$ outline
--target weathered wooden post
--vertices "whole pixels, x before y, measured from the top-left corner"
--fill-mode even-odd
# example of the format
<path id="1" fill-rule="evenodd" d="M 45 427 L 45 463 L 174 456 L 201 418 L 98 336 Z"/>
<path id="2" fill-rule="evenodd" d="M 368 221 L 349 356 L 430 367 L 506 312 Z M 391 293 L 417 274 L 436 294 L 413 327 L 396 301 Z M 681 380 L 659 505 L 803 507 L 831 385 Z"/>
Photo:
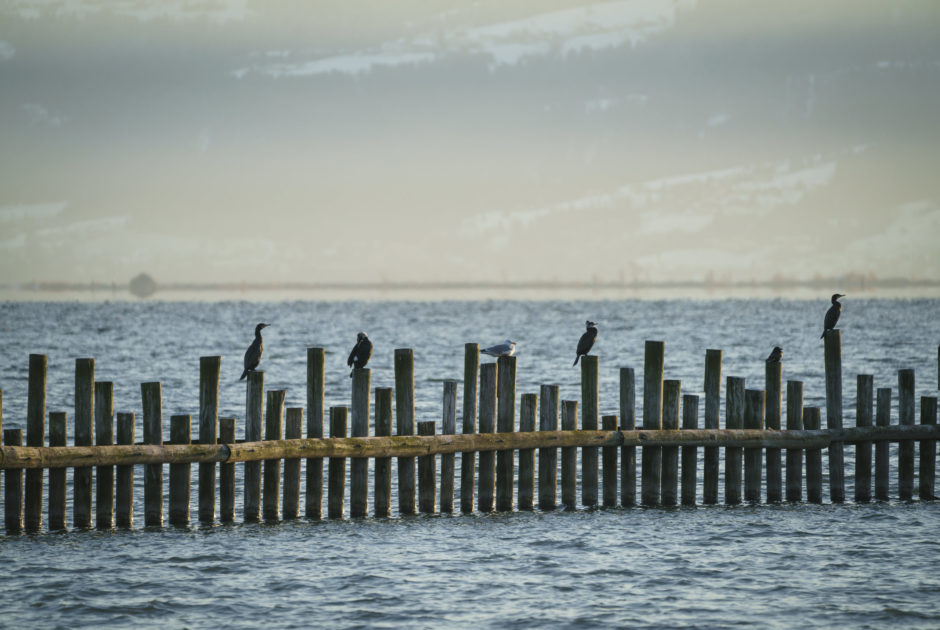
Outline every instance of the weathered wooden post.
<path id="1" fill-rule="evenodd" d="M 262 425 L 264 414 L 264 371 L 254 371 L 247 374 L 245 437 L 245 442 L 256 442 L 262 440 Z M 261 461 L 247 461 L 244 465 L 244 475 L 243 479 L 244 493 L 243 518 L 245 522 L 256 522 L 260 520 L 261 508 Z"/>
<path id="2" fill-rule="evenodd" d="M 661 505 L 670 506 L 678 505 L 679 446 L 663 446 L 662 451 Z M 664 380 L 663 385 L 662 414 L 662 430 L 679 430 L 680 399 L 681 395 L 681 381 L 675 380 Z"/>
<path id="3" fill-rule="evenodd" d="M 704 385 L 705 396 L 704 429 L 719 429 L 720 417 L 720 389 L 722 365 L 722 349 L 706 349 Z M 705 447 L 703 459 L 703 504 L 716 504 L 718 500 L 719 476 L 719 447 Z"/>
<path id="4" fill-rule="evenodd" d="M 369 431 L 370 408 L 371 372 L 370 368 L 354 368 L 352 376 L 351 421 L 351 437 L 368 437 Z M 354 518 L 368 516 L 368 478 L 369 458 L 352 458 L 350 462 L 350 516 Z"/>
<path id="5" fill-rule="evenodd" d="M 175 463 L 169 465 L 169 524 L 176 526 L 187 526 L 190 518 L 190 498 L 191 464 Z M 170 444 L 191 444 L 191 415 L 172 415 L 170 421 Z"/>
<path id="6" fill-rule="evenodd" d="M 889 449 L 889 441 L 878 441 L 875 445 L 875 499 L 885 501 L 889 499 L 890 470 Z M 892 392 L 891 388 L 878 388 L 876 402 L 876 425 L 886 427 L 890 425 L 891 402 Z"/>
<path id="7" fill-rule="evenodd" d="M 681 456 L 682 464 L 681 481 L 681 505 L 696 505 L 697 465 L 697 448 L 693 446 L 683 446 Z M 682 399 L 682 430 L 698 430 L 698 419 L 699 399 L 697 395 L 685 394 Z"/>
<path id="8" fill-rule="evenodd" d="M 119 465 L 116 470 L 115 509 L 115 519 L 117 527 L 130 528 L 133 524 L 134 465 Z M 118 412 L 117 419 L 116 442 L 121 445 L 133 445 L 135 438 L 135 414 L 131 412 Z"/>
<path id="9" fill-rule="evenodd" d="M 557 501 L 557 468 L 558 452 L 557 448 L 544 448 L 539 448 L 539 508 L 543 510 L 550 510 L 555 509 Z M 559 385 L 542 385 L 540 389 L 541 401 L 539 412 L 539 431 L 558 431 L 558 425 Z"/>
<path id="10" fill-rule="evenodd" d="M 822 503 L 822 460 L 821 449 L 817 448 L 806 449 L 806 472 L 807 500 L 812 503 Z M 806 430 L 818 430 L 820 426 L 821 416 L 819 407 L 810 406 L 803 409 L 803 422 Z"/>
<path id="11" fill-rule="evenodd" d="M 645 346 L 643 422 L 643 430 L 662 430 L 662 405 L 664 362 L 664 341 L 646 341 Z M 644 505 L 657 505 L 660 501 L 662 458 L 662 448 L 657 446 L 644 446 L 642 450 L 642 482 L 641 500 Z"/>
<path id="12" fill-rule="evenodd" d="M 95 382 L 95 391 L 94 413 L 95 419 L 95 440 L 97 445 L 112 445 L 114 440 L 113 382 Z M 96 493 L 95 520 L 97 529 L 112 529 L 114 522 L 114 466 L 98 466 L 95 473 L 96 479 Z"/>
<path id="13" fill-rule="evenodd" d="M 47 359 L 46 355 L 30 354 L 29 362 L 26 446 L 41 447 L 45 445 L 46 397 L 46 385 Z M 25 480 L 25 506 L 24 527 L 26 531 L 38 531 L 42 526 L 43 484 L 44 469 L 26 469 Z"/>
<path id="14" fill-rule="evenodd" d="M 440 512 L 449 513 L 453 512 L 455 469 L 455 455 L 451 453 L 441 454 Z M 443 387 L 443 403 L 442 434 L 449 435 L 454 435 L 456 430 L 457 380 L 445 380 Z"/>
<path id="15" fill-rule="evenodd" d="M 221 360 L 221 356 L 200 357 L 200 399 L 198 436 L 200 444 L 216 444 L 218 436 L 218 414 Z M 215 519 L 216 487 L 216 463 L 200 463 L 198 468 L 199 480 L 199 499 L 198 518 L 201 523 L 213 523 Z"/>
<path id="16" fill-rule="evenodd" d="M 476 434 L 477 399 L 479 371 L 479 345 L 475 343 L 466 343 L 464 365 L 463 415 L 462 434 Z M 468 513 L 473 512 L 474 485 L 475 471 L 475 456 L 472 452 L 461 453 L 461 512 Z"/>
<path id="17" fill-rule="evenodd" d="M 73 442 L 75 446 L 91 446 L 93 438 L 94 358 L 78 358 L 75 367 L 75 388 L 74 437 Z M 73 528 L 86 528 L 91 526 L 92 502 L 92 469 L 88 466 L 73 469 Z"/>
<path id="18" fill-rule="evenodd" d="M 786 500 L 790 502 L 802 502 L 803 450 L 798 448 L 788 448 L 786 455 Z M 787 381 L 787 405 L 786 430 L 803 430 L 803 383 L 799 381 Z"/>
<path id="19" fill-rule="evenodd" d="M 602 450 L 602 469 L 603 473 L 602 494 L 602 502 L 605 507 L 615 507 L 617 504 L 617 488 L 618 446 L 605 446 Z M 617 416 L 608 415 L 602 417 L 602 430 L 610 432 L 617 431 Z"/>
<path id="20" fill-rule="evenodd" d="M 841 331 L 837 329 L 825 331 L 824 338 L 826 390 L 826 413 L 828 429 L 843 429 L 843 423 L 841 346 Z M 833 503 L 844 502 L 844 446 L 842 442 L 831 442 L 828 450 L 829 458 L 830 499 Z"/>
<path id="21" fill-rule="evenodd" d="M 3 415 L 2 410 L 3 412 L 2 397 L 3 391 L 4 390 L 0 389 L 0 436 L 2 436 L 2 423 Z"/>
<path id="22" fill-rule="evenodd" d="M 498 368 L 497 363 L 484 363 L 480 367 L 479 410 L 479 430 L 480 434 L 494 433 L 496 420 Z M 495 495 L 495 451 L 480 451 L 478 455 L 479 460 L 478 493 L 478 509 L 482 512 L 488 512 L 493 510 Z"/>
<path id="23" fill-rule="evenodd" d="M 391 457 L 386 457 L 375 458 L 374 467 L 375 484 L 374 495 L 374 513 L 376 517 L 389 517 L 391 506 Z M 392 408 L 392 388 L 375 388 L 375 436 L 391 436 Z"/>
<path id="24" fill-rule="evenodd" d="M 283 520 L 296 519 L 299 515 L 300 473 L 301 462 L 299 458 L 290 458 L 284 460 L 284 472 L 282 514 Z M 298 439 L 302 437 L 303 414 L 303 407 L 292 407 L 286 409 L 285 434 L 285 439 Z"/>
<path id="25" fill-rule="evenodd" d="M 633 431 L 636 427 L 636 419 L 635 372 L 633 367 L 622 367 L 620 371 L 620 430 L 625 431 Z M 632 506 L 636 504 L 636 446 L 621 446 L 621 506 Z"/>
<path id="26" fill-rule="evenodd" d="M 414 358 L 412 349 L 396 349 L 394 353 L 395 394 L 396 416 L 396 435 L 414 435 Z M 403 515 L 410 515 L 415 513 L 415 457 L 399 457 L 397 461 L 398 475 L 399 513 Z"/>
<path id="27" fill-rule="evenodd" d="M 346 471 L 346 458 L 330 457 L 328 467 L 328 517 L 332 519 L 342 519 L 344 515 L 344 502 Z M 347 423 L 347 407 L 330 407 L 330 438 L 346 437 Z"/>
<path id="28" fill-rule="evenodd" d="M 911 500 L 913 496 L 914 474 L 914 440 L 901 440 L 898 445 L 898 495 L 900 500 Z M 899 400 L 898 404 L 899 416 L 899 424 L 903 426 L 913 425 L 915 421 L 915 386 L 914 369 L 903 369 L 898 371 L 898 382 Z"/>
<path id="29" fill-rule="evenodd" d="M 306 391 L 307 413 L 307 438 L 324 438 L 324 413 L 325 349 L 318 347 L 307 348 L 307 370 Z M 323 458 L 306 458 L 305 516 L 310 519 L 322 519 L 323 475 Z"/>
<path id="30" fill-rule="evenodd" d="M 280 514 L 280 485 L 281 459 L 269 459 L 263 461 L 263 502 L 262 515 L 265 521 L 277 521 Z M 272 390 L 267 393 L 265 416 L 265 440 L 280 440 L 282 436 L 283 418 L 283 412 L 286 395 L 286 390 Z"/>
<path id="31" fill-rule="evenodd" d="M 778 362 L 765 363 L 765 379 L 766 397 L 764 427 L 768 430 L 781 430 L 782 402 L 782 364 Z M 768 447 L 765 454 L 766 460 L 766 499 L 768 503 L 780 502 L 783 498 L 782 487 L 782 472 L 781 449 Z"/>
<path id="32" fill-rule="evenodd" d="M 531 448 L 519 450 L 518 497 L 518 509 L 523 510 L 529 510 L 533 509 L 534 497 L 535 451 Z M 538 394 L 523 394 L 520 403 L 520 417 L 519 432 L 534 432 L 538 403 Z"/>
<path id="33" fill-rule="evenodd" d="M 55 468 L 49 470 L 48 526 L 50 531 L 66 529 L 66 468 Z M 55 447 L 66 446 L 67 426 L 67 416 L 65 412 L 49 412 L 49 447 Z"/>
<path id="34" fill-rule="evenodd" d="M 436 455 L 431 454 L 418 457 L 419 512 L 424 513 L 434 513 L 436 509 Z M 418 435 L 427 436 L 435 436 L 435 422 L 431 421 L 417 422 Z"/>
<path id="35" fill-rule="evenodd" d="M 219 500 L 220 508 L 219 513 L 220 521 L 224 523 L 233 522 L 235 517 L 235 463 L 221 463 L 219 469 Z M 235 444 L 235 418 L 222 416 L 219 420 L 219 443 L 226 444 Z"/>
<path id="36" fill-rule="evenodd" d="M 728 376 L 726 380 L 726 429 L 743 429 L 745 406 L 745 379 L 741 377 Z M 737 504 L 741 502 L 742 452 L 741 447 L 725 447 L 725 504 Z"/>
<path id="37" fill-rule="evenodd" d="M 751 503 L 759 503 L 761 498 L 761 471 L 762 467 L 761 456 L 761 447 L 744 449 L 745 467 L 745 500 Z M 764 390 L 745 390 L 745 399 L 744 429 L 764 429 L 765 395 Z"/>
<path id="38" fill-rule="evenodd" d="M 581 413 L 582 417 L 581 426 L 582 430 L 597 430 L 598 426 L 599 366 L 598 357 L 594 355 L 586 355 L 581 358 Z M 589 507 L 598 505 L 598 447 L 587 446 L 581 448 L 582 505 Z"/>
<path id="39" fill-rule="evenodd" d="M 919 499 L 924 500 L 933 500 L 937 498 L 934 493 L 935 485 L 936 461 L 936 440 L 921 440 L 919 450 L 920 457 L 919 464 Z M 921 417 L 920 424 L 925 425 L 937 425 L 937 398 L 923 396 L 921 400 Z"/>
<path id="40" fill-rule="evenodd" d="M 575 510 L 577 506 L 576 499 L 577 457 L 576 447 L 561 447 L 561 484 L 562 502 L 567 510 Z M 562 409 L 561 430 L 566 431 L 576 430 L 578 401 L 562 400 Z"/>
<path id="41" fill-rule="evenodd" d="M 498 369 L 497 404 L 497 432 L 502 433 L 515 432 L 515 396 L 516 356 L 502 356 L 497 359 Z M 513 507 L 514 463 L 514 453 L 512 449 L 496 451 L 496 511 L 511 511 Z"/>
<path id="42" fill-rule="evenodd" d="M 20 533 L 23 528 L 23 469 L 5 469 L 4 474 L 4 515 L 5 527 L 8 534 Z M 22 429 L 3 429 L 4 446 L 22 446 Z"/>
<path id="43" fill-rule="evenodd" d="M 143 440 L 145 444 L 156 445 L 163 445 L 162 404 L 162 388 L 160 382 L 147 382 L 141 384 L 141 388 L 143 412 Z M 144 471 L 145 513 L 145 526 L 163 526 L 163 464 L 147 464 Z"/>
<path id="44" fill-rule="evenodd" d="M 855 470 L 855 483 L 854 498 L 856 502 L 865 502 L 871 500 L 872 473 L 872 441 L 856 443 Z M 856 427 L 871 427 L 873 423 L 873 375 L 865 375 L 861 374 L 857 376 Z"/>

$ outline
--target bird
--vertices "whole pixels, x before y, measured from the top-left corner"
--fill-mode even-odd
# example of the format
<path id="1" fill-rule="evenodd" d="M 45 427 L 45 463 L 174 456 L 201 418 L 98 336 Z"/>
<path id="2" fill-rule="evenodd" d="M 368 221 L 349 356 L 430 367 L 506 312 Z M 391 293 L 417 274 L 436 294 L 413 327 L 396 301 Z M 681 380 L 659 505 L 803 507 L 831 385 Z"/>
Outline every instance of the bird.
<path id="1" fill-rule="evenodd" d="M 589 320 L 586 323 L 586 331 L 581 337 L 578 343 L 576 353 L 576 358 L 572 366 L 576 365 L 582 355 L 587 355 L 594 344 L 597 337 L 598 331 L 596 327 L 596 323 Z"/>
<path id="2" fill-rule="evenodd" d="M 263 343 L 261 334 L 261 330 L 270 325 L 265 323 L 259 323 L 255 328 L 254 339 L 246 351 L 244 358 L 244 370 L 239 380 L 244 380 L 249 372 L 254 372 L 259 365 L 263 350 Z"/>
<path id="3" fill-rule="evenodd" d="M 841 313 L 842 306 L 838 301 L 839 298 L 845 297 L 845 294 L 836 294 L 831 295 L 831 302 L 832 304 L 826 313 L 824 321 L 824 329 L 823 334 L 819 337 L 822 339 L 827 331 L 834 329 Z"/>
<path id="4" fill-rule="evenodd" d="M 481 353 L 491 356 L 497 357 L 504 356 L 513 356 L 517 343 L 507 338 L 503 343 L 494 345 L 485 349 L 481 350 Z"/>
<path id="5" fill-rule="evenodd" d="M 357 341 L 350 353 L 347 362 L 347 366 L 352 367 L 349 377 L 351 378 L 355 369 L 365 367 L 371 357 L 373 345 L 366 332 L 359 332 L 357 335 Z"/>
<path id="6" fill-rule="evenodd" d="M 775 346 L 770 354 L 765 361 L 768 363 L 780 363 L 782 356 L 782 350 L 779 346 Z"/>

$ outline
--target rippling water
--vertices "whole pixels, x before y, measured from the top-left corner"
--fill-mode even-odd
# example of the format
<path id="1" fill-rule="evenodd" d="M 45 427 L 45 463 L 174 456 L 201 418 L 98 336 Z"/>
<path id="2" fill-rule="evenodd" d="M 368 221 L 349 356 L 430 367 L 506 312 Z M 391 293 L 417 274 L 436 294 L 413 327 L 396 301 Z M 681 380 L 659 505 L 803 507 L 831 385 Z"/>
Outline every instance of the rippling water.
<path id="1" fill-rule="evenodd" d="M 575 512 L 447 515 L 251 525 L 50 533 L 0 537 L 2 627 L 70 627 L 104 626 L 234 627 L 480 626 L 773 627 L 937 627 L 940 623 L 940 504 L 917 503 L 580 510 Z M 327 347 L 327 405 L 348 404 L 350 383 L 344 361 L 358 330 L 367 330 L 375 343 L 372 386 L 391 386 L 393 348 L 414 347 L 418 419 L 439 419 L 442 378 L 461 378 L 463 342 L 495 343 L 508 336 L 519 342 L 517 393 L 537 392 L 539 383 L 559 383 L 562 398 L 579 398 L 579 370 L 570 366 L 585 318 L 600 323 L 601 414 L 617 414 L 617 368 L 631 365 L 641 372 L 644 339 L 666 341 L 666 378 L 682 379 L 684 394 L 701 391 L 705 348 L 724 349 L 724 375 L 745 376 L 749 387 L 763 387 L 763 360 L 775 344 L 784 347 L 784 378 L 806 382 L 806 404 L 824 404 L 821 322 L 827 300 L 443 302 L 0 303 L 0 378 L 4 428 L 24 426 L 28 353 L 49 354 L 47 411 L 68 410 L 71 429 L 75 357 L 96 357 L 96 379 L 115 381 L 115 410 L 140 412 L 139 382 L 162 380 L 165 414 L 198 413 L 198 356 L 223 355 L 222 413 L 237 416 L 239 436 L 243 433 L 244 385 L 237 382 L 242 355 L 258 320 L 275 324 L 265 334 L 266 387 L 288 389 L 287 406 L 304 405 L 305 347 Z M 846 425 L 854 425 L 855 373 L 874 373 L 876 387 L 896 387 L 898 368 L 915 368 L 918 396 L 937 394 L 937 346 L 940 341 L 940 300 L 846 300 L 842 321 Z M 846 449 L 847 496 L 851 497 L 853 449 Z"/>

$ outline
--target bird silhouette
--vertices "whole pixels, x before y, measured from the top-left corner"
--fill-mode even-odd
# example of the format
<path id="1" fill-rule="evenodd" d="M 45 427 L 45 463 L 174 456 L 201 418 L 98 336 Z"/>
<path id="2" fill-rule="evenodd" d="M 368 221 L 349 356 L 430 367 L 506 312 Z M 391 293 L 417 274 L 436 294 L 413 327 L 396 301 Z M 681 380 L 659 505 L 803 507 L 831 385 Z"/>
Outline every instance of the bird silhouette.
<path id="1" fill-rule="evenodd" d="M 350 374 L 351 379 L 354 369 L 365 367 L 371 357 L 373 345 L 365 332 L 359 332 L 357 335 L 357 342 L 351 351 L 347 361 L 347 366 L 352 367 Z"/>
<path id="2" fill-rule="evenodd" d="M 497 344 L 482 350 L 480 352 L 487 355 L 496 357 L 505 356 L 512 356 L 515 351 L 516 342 L 512 341 L 508 338 L 501 344 Z"/>
<path id="3" fill-rule="evenodd" d="M 586 323 L 586 332 L 582 334 L 577 346 L 576 353 L 576 358 L 572 366 L 577 365 L 581 356 L 583 355 L 587 355 L 593 346 L 597 337 L 598 331 L 594 322 L 588 320 Z"/>
<path id="4" fill-rule="evenodd" d="M 838 301 L 839 298 L 845 297 L 845 294 L 833 294 L 831 297 L 831 302 L 832 304 L 826 313 L 824 321 L 824 330 L 820 338 L 824 337 L 826 332 L 833 329 L 838 321 L 841 313 L 842 306 Z"/>
<path id="5" fill-rule="evenodd" d="M 248 373 L 255 371 L 259 364 L 263 351 L 263 343 L 261 334 L 261 330 L 270 324 L 260 323 L 255 328 L 254 339 L 246 351 L 244 358 L 244 370 L 239 380 L 245 379 Z"/>
<path id="6" fill-rule="evenodd" d="M 782 356 L 782 348 L 776 345 L 766 360 L 767 363 L 780 363 Z"/>

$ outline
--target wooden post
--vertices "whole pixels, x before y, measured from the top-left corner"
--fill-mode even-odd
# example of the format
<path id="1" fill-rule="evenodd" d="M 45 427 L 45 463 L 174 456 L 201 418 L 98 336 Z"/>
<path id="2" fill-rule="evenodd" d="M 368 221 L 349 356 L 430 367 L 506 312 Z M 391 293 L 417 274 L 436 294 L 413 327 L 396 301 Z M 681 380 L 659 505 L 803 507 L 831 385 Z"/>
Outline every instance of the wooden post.
<path id="1" fill-rule="evenodd" d="M 351 419 L 351 437 L 368 437 L 369 431 L 370 407 L 371 373 L 370 368 L 354 368 L 352 376 Z M 354 518 L 368 516 L 368 480 L 369 458 L 353 458 L 350 462 L 350 516 Z"/>
<path id="2" fill-rule="evenodd" d="M 786 455 L 786 500 L 790 502 L 802 502 L 802 484 L 803 450 L 795 448 L 788 448 Z M 787 403 L 786 430 L 803 430 L 803 383 L 799 381 L 787 381 Z"/>
<path id="3" fill-rule="evenodd" d="M 117 527 L 128 528 L 132 527 L 133 521 L 134 465 L 121 465 L 116 467 L 115 517 Z M 131 412 L 118 412 L 117 417 L 117 445 L 134 445 L 135 433 L 135 414 Z"/>
<path id="4" fill-rule="evenodd" d="M 92 446 L 93 434 L 94 359 L 88 358 L 76 359 L 75 378 L 74 446 Z M 73 469 L 73 528 L 86 528 L 91 526 L 92 504 L 92 470 L 89 466 Z"/>
<path id="5" fill-rule="evenodd" d="M 324 432 L 325 349 L 318 347 L 307 348 L 307 380 L 306 384 L 307 410 L 307 438 L 323 438 Z M 306 463 L 305 516 L 310 519 L 322 519 L 323 474 L 323 458 L 307 458 Z"/>
<path id="6" fill-rule="evenodd" d="M 898 495 L 900 500 L 911 500 L 913 496 L 914 474 L 914 440 L 901 440 L 898 445 Z M 898 371 L 898 380 L 899 400 L 898 405 L 900 425 L 913 425 L 915 421 L 915 386 L 914 371 L 910 369 L 903 369 Z"/>
<path id="7" fill-rule="evenodd" d="M 497 432 L 506 433 L 515 432 L 515 391 L 516 357 L 512 356 L 504 356 L 497 359 L 498 369 L 497 404 Z M 511 511 L 513 507 L 514 463 L 514 452 L 510 450 L 498 450 L 496 454 L 496 511 Z"/>
<path id="8" fill-rule="evenodd" d="M 29 369 L 26 442 L 27 446 L 41 447 L 45 445 L 45 421 L 47 356 L 32 353 L 29 357 Z M 43 484 L 44 469 L 27 469 L 25 476 L 25 504 L 24 529 L 30 532 L 39 530 L 42 526 Z"/>
<path id="9" fill-rule="evenodd" d="M 455 455 L 451 453 L 441 454 L 440 512 L 449 513 L 453 512 L 455 467 Z M 445 380 L 443 386 L 443 403 L 442 434 L 449 435 L 455 435 L 456 428 L 457 380 Z"/>
<path id="10" fill-rule="evenodd" d="M 889 499 L 889 483 L 890 471 L 889 442 L 878 441 L 875 445 L 875 499 L 885 501 Z M 876 425 L 886 427 L 890 425 L 891 402 L 892 392 L 891 388 L 878 388 L 876 402 Z"/>
<path id="11" fill-rule="evenodd" d="M 262 425 L 264 414 L 264 371 L 254 371 L 247 374 L 245 441 L 250 442 L 262 441 Z M 244 495 L 243 518 L 245 522 L 256 522 L 260 520 L 261 510 L 261 461 L 251 461 L 244 464 Z"/>
<path id="12" fill-rule="evenodd" d="M 759 503 L 761 498 L 761 472 L 762 468 L 761 455 L 762 448 L 744 448 L 745 466 L 745 500 L 751 503 Z M 745 406 L 744 429 L 764 429 L 765 395 L 764 390 L 745 390 Z"/>
<path id="13" fill-rule="evenodd" d="M 346 471 L 346 458 L 329 458 L 328 471 L 328 517 L 332 519 L 342 519 L 344 515 L 344 502 Z M 347 413 L 347 407 L 330 407 L 330 437 L 346 437 Z"/>
<path id="14" fill-rule="evenodd" d="M 681 456 L 682 461 L 681 484 L 681 505 L 696 505 L 697 467 L 697 448 L 693 446 L 683 446 Z M 698 429 L 698 418 L 699 396 L 686 394 L 682 399 L 682 430 L 693 430 Z"/>
<path id="15" fill-rule="evenodd" d="M 636 427 L 636 419 L 635 372 L 633 367 L 620 368 L 620 428 L 624 431 L 633 431 Z M 636 504 L 636 446 L 622 446 L 621 451 L 621 506 L 632 506 Z"/>
<path id="16" fill-rule="evenodd" d="M 577 455 L 575 447 L 561 447 L 561 480 L 562 502 L 567 510 L 575 510 L 577 506 L 576 499 Z M 562 400 L 562 413 L 561 428 L 563 430 L 576 430 L 578 401 Z"/>
<path id="17" fill-rule="evenodd" d="M 704 385 L 705 398 L 704 429 L 719 429 L 720 417 L 720 389 L 722 365 L 722 349 L 706 349 Z M 703 459 L 703 504 L 716 504 L 718 500 L 719 476 L 719 447 L 705 447 Z"/>
<path id="18" fill-rule="evenodd" d="M 377 457 L 374 462 L 375 487 L 374 492 L 374 513 L 376 517 L 389 517 L 391 506 L 391 457 Z M 375 388 L 375 436 L 391 436 L 392 408 L 392 388 Z"/>
<path id="19" fill-rule="evenodd" d="M 519 449 L 518 498 L 518 509 L 523 510 L 533 510 L 534 496 L 535 449 Z M 520 432 L 534 432 L 539 397 L 535 394 L 523 394 L 520 403 Z"/>
<path id="20" fill-rule="evenodd" d="M 436 455 L 432 454 L 418 457 L 419 512 L 424 513 L 434 513 L 436 509 Z M 435 423 L 431 421 L 417 422 L 418 435 L 435 436 Z"/>
<path id="21" fill-rule="evenodd" d="M 169 524 L 176 526 L 188 527 L 190 515 L 190 498 L 191 466 L 188 462 L 184 464 L 169 464 Z M 170 444 L 191 444 L 191 415 L 175 415 L 171 416 L 170 439 Z"/>
<path id="22" fill-rule="evenodd" d="M 614 446 L 610 446 L 602 448 L 602 469 L 603 473 L 602 492 L 602 502 L 605 507 L 615 507 L 617 504 L 617 487 L 618 447 Z M 617 416 L 609 415 L 602 417 L 602 427 L 604 431 L 617 431 Z"/>
<path id="23" fill-rule="evenodd" d="M 664 341 L 646 341 L 645 346 L 643 422 L 643 428 L 649 430 L 662 430 L 662 406 L 664 359 Z M 644 505 L 657 505 L 660 501 L 662 458 L 662 448 L 657 446 L 644 446 L 642 450 L 642 485 L 641 500 Z"/>
<path id="24" fill-rule="evenodd" d="M 219 467 L 219 517 L 221 522 L 226 523 L 233 522 L 235 515 L 235 463 L 221 463 Z M 222 416 L 219 420 L 219 443 L 226 444 L 235 444 L 235 418 Z"/>
<path id="25" fill-rule="evenodd" d="M 113 445 L 114 438 L 113 382 L 95 382 L 95 391 L 94 413 L 95 417 L 95 439 L 97 445 Z M 101 529 L 111 529 L 114 524 L 114 466 L 98 466 L 95 473 L 96 477 L 96 499 L 95 514 L 96 528 Z"/>
<path id="26" fill-rule="evenodd" d="M 726 429 L 739 429 L 743 428 L 745 409 L 745 379 L 740 377 L 728 376 L 726 380 Z M 742 449 L 737 447 L 725 447 L 725 503 L 730 505 L 741 503 Z"/>
<path id="27" fill-rule="evenodd" d="M 395 394 L 396 416 L 396 435 L 414 435 L 414 358 L 412 349 L 396 349 L 394 353 Z M 397 459 L 398 475 L 399 513 L 403 515 L 415 514 L 415 457 L 401 457 Z"/>
<path id="28" fill-rule="evenodd" d="M 766 399 L 764 426 L 769 430 L 781 430 L 782 402 L 782 364 L 778 362 L 765 363 L 765 377 Z M 766 499 L 768 503 L 780 502 L 783 498 L 782 489 L 782 466 L 780 449 L 774 448 L 766 448 Z"/>
<path id="29" fill-rule="evenodd" d="M 49 469 L 48 527 L 50 531 L 66 529 L 66 468 L 61 468 Z M 65 412 L 49 412 L 49 447 L 56 447 L 66 446 L 67 426 L 67 416 Z"/>
<path id="30" fill-rule="evenodd" d="M 817 448 L 806 449 L 806 474 L 807 500 L 812 503 L 822 503 L 822 462 L 821 449 Z M 821 417 L 819 407 L 803 407 L 803 422 L 806 430 L 819 430 Z"/>
<path id="31" fill-rule="evenodd" d="M 543 510 L 551 510 L 555 508 L 557 501 L 557 470 L 558 450 L 554 448 L 539 448 L 539 508 Z M 541 397 L 541 403 L 539 411 L 539 431 L 557 431 L 558 425 L 559 385 L 542 385 L 540 389 Z"/>
<path id="32" fill-rule="evenodd" d="M 935 487 L 936 459 L 936 440 L 921 440 L 919 450 L 919 499 L 924 500 L 933 500 L 937 498 L 934 491 Z M 937 398 L 923 396 L 921 400 L 921 418 L 920 423 L 924 425 L 937 425 Z"/>
<path id="33" fill-rule="evenodd" d="M 479 345 L 475 343 L 465 343 L 463 406 L 463 420 L 462 433 L 467 434 L 476 433 L 476 426 L 479 361 Z M 473 512 L 474 485 L 475 471 L 475 455 L 471 453 L 461 453 L 461 512 L 468 513 Z"/>
<path id="34" fill-rule="evenodd" d="M 2 409 L 3 411 L 2 398 L 2 394 L 3 392 L 1 388 L 0 391 L 0 437 L 2 437 L 2 420 L 3 416 Z"/>
<path id="35" fill-rule="evenodd" d="M 280 515 L 280 487 L 281 459 L 268 459 L 263 462 L 263 499 L 262 516 L 265 521 L 277 521 Z M 278 440 L 282 439 L 283 412 L 286 395 L 286 390 L 272 390 L 267 392 L 267 397 L 265 415 L 265 441 Z"/>
<path id="36" fill-rule="evenodd" d="M 283 520 L 296 519 L 299 515 L 300 473 L 301 462 L 299 458 L 290 458 L 284 460 L 284 472 L 282 514 Z M 286 409 L 285 439 L 298 439 L 302 437 L 303 407 L 292 407 Z"/>
<path id="37" fill-rule="evenodd" d="M 841 330 L 835 329 L 826 332 L 824 336 L 826 392 L 826 413 L 828 429 L 841 429 L 843 425 L 841 349 Z M 840 442 L 832 442 L 828 449 L 829 461 L 830 501 L 835 502 L 844 502 L 844 445 Z"/>
<path id="38" fill-rule="evenodd" d="M 479 434 L 495 433 L 497 398 L 498 363 L 485 363 L 480 366 L 479 409 Z M 489 512 L 493 510 L 495 494 L 495 451 L 480 451 L 478 455 L 479 462 L 478 491 L 478 509 L 482 512 Z"/>
<path id="39" fill-rule="evenodd" d="M 855 468 L 855 483 L 854 498 L 856 502 L 866 502 L 871 500 L 872 472 L 872 442 L 856 443 Z M 856 415 L 856 427 L 870 427 L 873 423 L 873 375 L 857 375 Z"/>
<path id="40" fill-rule="evenodd" d="M 160 382 L 141 383 L 141 389 L 143 408 L 143 440 L 145 444 L 158 445 L 163 445 L 162 404 L 162 388 Z M 145 508 L 145 526 L 163 526 L 163 464 L 146 464 L 144 474 Z"/>
<path id="41" fill-rule="evenodd" d="M 661 500 L 663 506 L 677 506 L 678 499 L 679 448 L 675 446 L 662 447 Z M 675 380 L 665 380 L 663 384 L 662 423 L 662 430 L 679 430 L 679 425 L 681 386 L 681 381 Z"/>
<path id="42" fill-rule="evenodd" d="M 20 533 L 23 528 L 23 469 L 5 469 L 4 474 L 4 511 L 5 527 L 8 534 Z M 22 446 L 22 429 L 3 429 L 4 446 Z"/>
<path id="43" fill-rule="evenodd" d="M 217 356 L 200 357 L 200 400 L 199 423 L 199 443 L 204 444 L 213 444 L 217 442 L 218 434 L 218 415 L 221 357 Z M 201 463 L 198 468 L 199 476 L 199 501 L 198 518 L 201 523 L 213 523 L 215 519 L 216 485 L 216 465 L 212 463 Z"/>
<path id="44" fill-rule="evenodd" d="M 598 356 L 594 355 L 587 355 L 582 357 L 581 364 L 581 411 L 582 417 L 581 426 L 582 430 L 597 430 L 598 426 L 599 368 Z M 582 505 L 589 507 L 598 505 L 598 447 L 582 447 L 581 451 Z"/>

